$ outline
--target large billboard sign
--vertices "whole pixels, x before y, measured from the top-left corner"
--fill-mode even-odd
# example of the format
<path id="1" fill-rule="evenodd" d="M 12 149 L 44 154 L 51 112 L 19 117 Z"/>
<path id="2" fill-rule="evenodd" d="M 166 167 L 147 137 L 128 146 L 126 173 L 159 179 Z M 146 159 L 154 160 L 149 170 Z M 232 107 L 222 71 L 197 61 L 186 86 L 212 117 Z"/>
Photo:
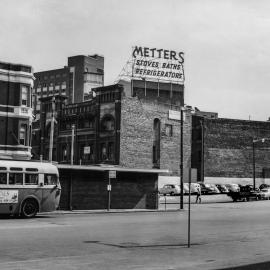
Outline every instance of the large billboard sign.
<path id="1" fill-rule="evenodd" d="M 132 76 L 136 78 L 153 80 L 162 81 L 168 81 L 176 83 L 184 83 L 184 70 L 183 66 L 184 60 L 184 53 L 171 50 L 144 47 L 134 46 L 132 53 L 133 64 L 132 71 Z"/>

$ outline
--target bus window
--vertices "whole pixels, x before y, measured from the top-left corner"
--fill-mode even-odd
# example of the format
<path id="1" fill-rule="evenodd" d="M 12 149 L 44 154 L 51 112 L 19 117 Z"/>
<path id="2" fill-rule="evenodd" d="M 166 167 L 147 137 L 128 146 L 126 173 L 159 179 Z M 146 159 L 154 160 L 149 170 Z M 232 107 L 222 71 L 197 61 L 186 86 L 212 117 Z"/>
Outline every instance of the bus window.
<path id="1" fill-rule="evenodd" d="M 0 173 L 0 184 L 7 184 L 7 174 L 5 173 Z"/>
<path id="2" fill-rule="evenodd" d="M 45 174 L 44 181 L 44 185 L 57 185 L 57 175 L 53 174 Z"/>
<path id="3" fill-rule="evenodd" d="M 38 183 L 38 174 L 25 174 L 25 184 L 28 185 L 37 185 Z"/>
<path id="4" fill-rule="evenodd" d="M 23 183 L 23 174 L 21 173 L 9 173 L 9 184 L 14 185 L 22 185 Z"/>

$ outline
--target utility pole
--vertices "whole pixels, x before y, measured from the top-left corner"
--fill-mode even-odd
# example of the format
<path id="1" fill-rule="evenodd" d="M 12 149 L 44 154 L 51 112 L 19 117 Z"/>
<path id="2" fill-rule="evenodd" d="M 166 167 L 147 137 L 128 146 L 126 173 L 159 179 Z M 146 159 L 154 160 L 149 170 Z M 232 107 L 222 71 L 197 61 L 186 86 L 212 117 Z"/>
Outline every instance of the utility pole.
<path id="1" fill-rule="evenodd" d="M 73 123 L 72 127 L 71 142 L 71 165 L 73 165 L 74 159 L 74 138 L 75 130 L 75 126 Z"/>
<path id="2" fill-rule="evenodd" d="M 180 108 L 180 186 L 181 190 L 180 203 L 180 209 L 183 209 L 183 198 L 184 194 L 183 187 L 184 186 L 183 183 L 183 111 L 181 105 Z"/>
<path id="3" fill-rule="evenodd" d="M 53 97 L 52 100 L 52 108 L 51 123 L 50 136 L 49 153 L 49 161 L 52 162 L 53 154 L 53 145 L 54 129 L 54 125 L 55 117 L 54 119 L 55 109 L 55 97 Z"/>
<path id="4" fill-rule="evenodd" d="M 256 180 L 255 175 L 255 140 L 252 141 L 253 156 L 253 187 L 255 191 Z"/>

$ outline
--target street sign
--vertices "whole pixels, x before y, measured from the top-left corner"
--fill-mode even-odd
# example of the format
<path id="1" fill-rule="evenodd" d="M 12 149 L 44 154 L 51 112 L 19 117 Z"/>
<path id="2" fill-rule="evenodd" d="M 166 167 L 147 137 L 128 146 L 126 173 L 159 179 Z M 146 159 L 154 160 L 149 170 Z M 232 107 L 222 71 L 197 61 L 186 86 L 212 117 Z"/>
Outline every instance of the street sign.
<path id="1" fill-rule="evenodd" d="M 90 146 L 85 146 L 84 149 L 84 154 L 90 154 Z"/>
<path id="2" fill-rule="evenodd" d="M 111 191 L 111 185 L 109 185 L 111 184 L 107 185 L 107 191 Z"/>
<path id="3" fill-rule="evenodd" d="M 116 178 L 116 171 L 110 170 L 109 173 L 109 178 Z"/>

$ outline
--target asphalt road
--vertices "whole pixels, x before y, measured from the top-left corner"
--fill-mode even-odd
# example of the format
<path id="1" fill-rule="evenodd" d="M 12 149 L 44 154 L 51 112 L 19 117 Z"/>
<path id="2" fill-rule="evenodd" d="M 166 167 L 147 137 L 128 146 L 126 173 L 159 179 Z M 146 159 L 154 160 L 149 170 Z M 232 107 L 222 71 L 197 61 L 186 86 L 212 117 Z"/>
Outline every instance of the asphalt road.
<path id="1" fill-rule="evenodd" d="M 270 269 L 270 239 L 269 228 L 270 218 L 269 211 L 270 201 L 255 201 L 251 202 L 191 204 L 191 247 L 187 249 L 188 213 L 185 206 L 185 211 L 117 213 L 56 214 L 42 215 L 30 220 L 5 218 L 0 218 L 0 269 L 66 269 L 93 269 L 97 270 L 112 269 L 122 270 L 131 269 L 169 269 L 221 269 L 242 266 L 236 269 Z M 249 264 L 254 264 L 250 268 L 241 267 Z M 260 265 L 266 268 L 255 268 Z"/>

